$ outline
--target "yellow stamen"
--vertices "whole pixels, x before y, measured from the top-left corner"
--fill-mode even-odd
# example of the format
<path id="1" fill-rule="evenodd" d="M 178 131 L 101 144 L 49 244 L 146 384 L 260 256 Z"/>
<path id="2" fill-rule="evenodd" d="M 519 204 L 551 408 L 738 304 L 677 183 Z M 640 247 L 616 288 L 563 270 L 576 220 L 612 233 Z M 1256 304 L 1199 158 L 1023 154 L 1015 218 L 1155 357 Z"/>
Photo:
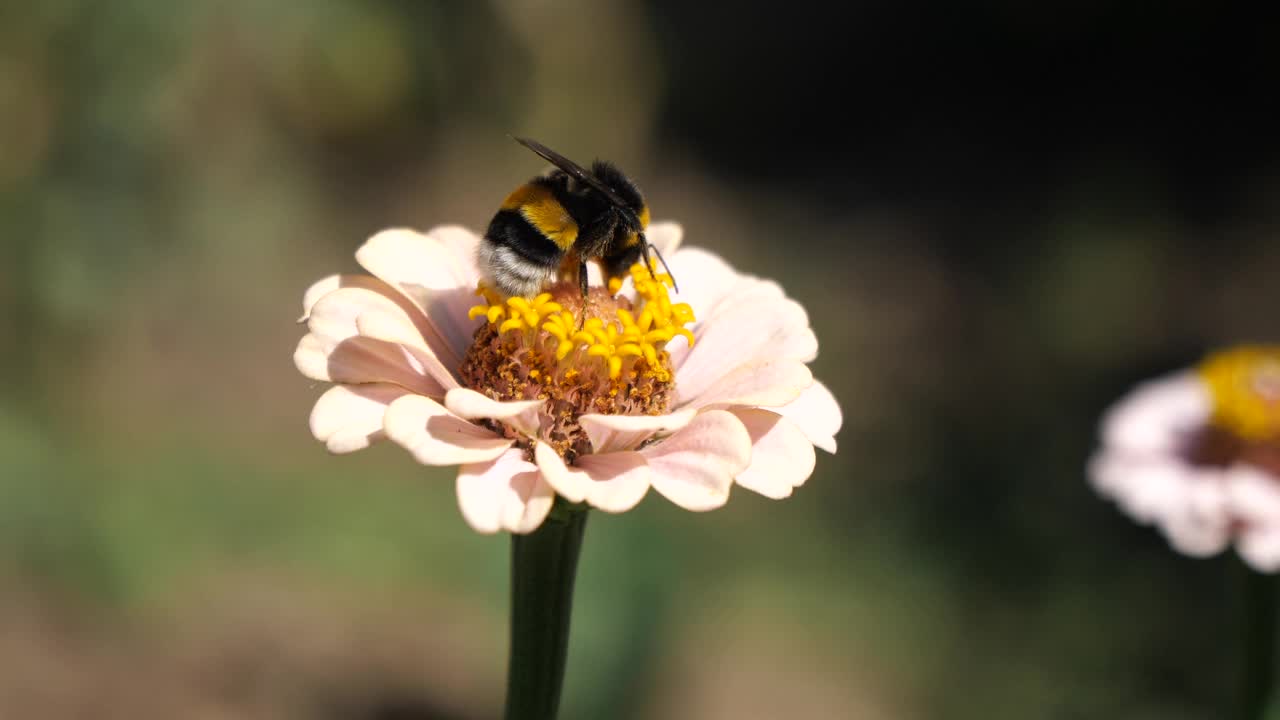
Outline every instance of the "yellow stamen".
<path id="1" fill-rule="evenodd" d="M 669 274 L 658 271 L 657 266 L 637 263 L 629 270 L 637 300 L 628 307 L 617 307 L 612 320 L 596 316 L 588 317 L 579 328 L 577 318 L 547 291 L 531 299 L 517 296 L 505 298 L 492 289 L 481 285 L 475 292 L 486 301 L 469 309 L 468 318 L 473 319 L 483 317 L 502 335 L 515 331 L 524 335 L 512 340 L 512 348 L 542 349 L 560 365 L 559 373 L 566 376 L 571 365 L 585 362 L 617 381 L 625 369 L 631 378 L 641 371 L 648 377 L 670 380 L 670 372 L 663 367 L 667 357 L 663 347 L 676 336 L 684 336 L 691 346 L 695 338 L 687 326 L 695 321 L 693 310 L 687 303 L 672 303 L 667 289 L 675 285 Z M 615 294 L 621 290 L 622 278 L 612 278 L 608 285 L 610 293 Z"/>
<path id="2" fill-rule="evenodd" d="M 1280 438 L 1280 346 L 1241 346 L 1212 354 L 1199 366 L 1198 372 L 1210 389 L 1214 403 L 1213 423 L 1248 440 L 1264 440 Z"/>

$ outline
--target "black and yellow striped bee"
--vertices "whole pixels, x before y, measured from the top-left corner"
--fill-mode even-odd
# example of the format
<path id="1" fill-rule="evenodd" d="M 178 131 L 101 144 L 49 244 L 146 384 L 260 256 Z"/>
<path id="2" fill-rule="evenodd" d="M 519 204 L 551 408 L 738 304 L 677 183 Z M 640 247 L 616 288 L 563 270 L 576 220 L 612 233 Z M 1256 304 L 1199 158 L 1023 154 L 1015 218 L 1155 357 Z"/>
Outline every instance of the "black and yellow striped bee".
<path id="1" fill-rule="evenodd" d="M 479 268 L 488 284 L 509 296 L 533 297 L 559 278 L 575 276 L 585 300 L 588 289 L 587 261 L 599 262 L 607 285 L 611 278 L 623 278 L 631 267 L 643 258 L 648 265 L 651 247 L 644 234 L 651 217 L 639 188 L 613 164 L 596 160 L 589 171 L 532 139 L 513 138 L 555 166 L 552 170 L 513 190 L 492 219 L 478 249 Z"/>

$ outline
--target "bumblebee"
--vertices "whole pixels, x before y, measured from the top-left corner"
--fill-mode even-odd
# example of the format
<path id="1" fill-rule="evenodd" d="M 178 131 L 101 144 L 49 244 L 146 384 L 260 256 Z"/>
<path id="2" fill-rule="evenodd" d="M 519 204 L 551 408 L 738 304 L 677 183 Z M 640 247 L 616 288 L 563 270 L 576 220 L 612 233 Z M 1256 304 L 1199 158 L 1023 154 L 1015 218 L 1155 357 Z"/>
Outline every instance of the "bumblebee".
<path id="1" fill-rule="evenodd" d="M 642 259 L 648 264 L 650 251 L 658 252 L 644 237 L 651 216 L 639 188 L 613 164 L 596 160 L 589 171 L 536 141 L 524 138 L 512 138 L 555 166 L 547 173 L 533 179 L 512 191 L 493 217 L 478 249 L 478 264 L 487 283 L 509 296 L 533 297 L 561 277 L 576 276 L 584 301 L 588 292 L 587 261 L 599 262 L 606 282 L 625 276 L 631 266 Z"/>

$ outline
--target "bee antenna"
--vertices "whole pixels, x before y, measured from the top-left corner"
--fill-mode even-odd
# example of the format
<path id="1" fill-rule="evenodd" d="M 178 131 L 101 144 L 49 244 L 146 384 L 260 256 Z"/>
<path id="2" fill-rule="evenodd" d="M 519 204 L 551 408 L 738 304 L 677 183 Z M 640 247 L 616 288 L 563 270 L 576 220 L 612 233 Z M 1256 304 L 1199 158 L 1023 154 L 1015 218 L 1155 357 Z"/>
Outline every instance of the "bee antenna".
<path id="1" fill-rule="evenodd" d="M 645 242 L 646 256 L 648 250 L 652 250 L 659 260 L 667 274 L 672 280 L 673 289 L 678 293 L 679 291 L 678 285 L 668 265 L 660 252 L 655 245 L 649 242 L 641 234 L 641 242 Z"/>

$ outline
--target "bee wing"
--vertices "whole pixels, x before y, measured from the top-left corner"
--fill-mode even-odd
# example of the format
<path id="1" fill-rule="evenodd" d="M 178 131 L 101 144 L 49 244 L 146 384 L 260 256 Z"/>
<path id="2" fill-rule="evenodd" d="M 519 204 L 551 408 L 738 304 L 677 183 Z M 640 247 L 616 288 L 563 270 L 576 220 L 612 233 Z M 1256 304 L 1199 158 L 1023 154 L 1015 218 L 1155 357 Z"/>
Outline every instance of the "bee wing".
<path id="1" fill-rule="evenodd" d="M 565 172 L 601 193 L 618 207 L 626 207 L 625 203 L 619 196 L 584 169 L 572 161 L 538 142 L 530 139 L 513 136 L 513 139 Z"/>

